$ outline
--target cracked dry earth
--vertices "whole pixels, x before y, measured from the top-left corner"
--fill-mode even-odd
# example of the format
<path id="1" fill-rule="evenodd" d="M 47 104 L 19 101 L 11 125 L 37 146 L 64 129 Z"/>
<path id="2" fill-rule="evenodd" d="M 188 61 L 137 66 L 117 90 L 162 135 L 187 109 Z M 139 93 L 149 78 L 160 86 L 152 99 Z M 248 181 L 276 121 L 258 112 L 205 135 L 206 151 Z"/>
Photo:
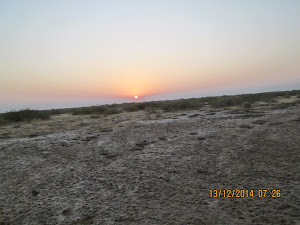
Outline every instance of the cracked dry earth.
<path id="1" fill-rule="evenodd" d="M 142 112 L 126 113 L 102 118 L 83 116 L 62 115 L 53 117 L 50 122 L 44 121 L 1 127 L 0 152 L 1 171 L 0 196 L 0 224 L 134 224 L 138 225 L 145 224 L 300 224 L 300 198 L 300 105 L 282 109 L 257 109 L 246 111 L 237 109 L 217 110 L 197 110 L 173 113 L 164 113 L 159 117 Z M 211 189 L 224 190 L 254 190 L 254 197 L 234 198 L 210 197 Z M 258 197 L 258 189 L 281 190 L 281 198 Z"/>

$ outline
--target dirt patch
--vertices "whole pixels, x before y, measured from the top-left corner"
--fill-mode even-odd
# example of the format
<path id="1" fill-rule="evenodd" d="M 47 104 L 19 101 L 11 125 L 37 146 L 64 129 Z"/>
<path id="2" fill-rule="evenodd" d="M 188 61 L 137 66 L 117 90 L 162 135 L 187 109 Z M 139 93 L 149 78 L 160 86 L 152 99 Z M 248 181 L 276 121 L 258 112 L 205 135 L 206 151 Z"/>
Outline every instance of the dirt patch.
<path id="1" fill-rule="evenodd" d="M 55 116 L 49 121 L 35 121 L 31 123 L 22 123 L 1 127 L 0 132 L 0 168 L 1 172 L 0 195 L 0 224 L 146 224 L 299 224 L 300 198 L 299 182 L 300 142 L 300 126 L 299 119 L 300 106 L 292 106 L 284 109 L 264 109 L 247 111 L 236 109 L 212 111 L 198 110 L 162 114 L 159 118 L 151 117 L 145 112 L 124 113 L 112 116 L 100 117 L 64 115 Z M 240 198 L 210 197 L 210 190 L 254 190 L 254 197 Z M 281 197 L 258 197 L 258 190 L 281 190 Z"/>

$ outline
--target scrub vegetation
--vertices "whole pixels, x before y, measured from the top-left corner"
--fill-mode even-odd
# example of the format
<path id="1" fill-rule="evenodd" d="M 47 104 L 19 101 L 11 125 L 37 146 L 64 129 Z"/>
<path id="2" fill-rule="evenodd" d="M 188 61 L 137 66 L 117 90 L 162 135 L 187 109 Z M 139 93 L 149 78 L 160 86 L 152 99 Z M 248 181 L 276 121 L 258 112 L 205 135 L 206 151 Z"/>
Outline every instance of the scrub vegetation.
<path id="1" fill-rule="evenodd" d="M 43 111 L 28 109 L 22 109 L 24 110 L 6 112 L 1 115 L 1 119 L 4 121 L 11 122 L 16 122 L 31 121 L 35 119 L 39 119 L 44 120 L 50 119 L 50 115 L 49 111 Z"/>
<path id="2" fill-rule="evenodd" d="M 172 100 L 160 101 L 142 102 L 138 102 L 118 104 L 102 105 L 86 107 L 43 110 L 24 109 L 17 111 L 12 111 L 0 114 L 0 122 L 3 123 L 29 121 L 37 119 L 45 120 L 50 118 L 51 115 L 55 115 L 68 113 L 75 115 L 109 115 L 118 114 L 124 112 L 132 112 L 144 110 L 148 112 L 157 112 L 158 110 L 166 112 L 170 112 L 182 110 L 189 110 L 200 109 L 204 107 L 218 108 L 235 107 L 240 107 L 244 109 L 250 109 L 253 104 L 259 102 L 272 103 L 272 108 L 274 109 L 285 108 L 299 103 L 300 90 L 292 90 L 294 91 L 271 92 L 252 94 L 235 95 L 231 96 L 227 95 L 215 97 L 208 97 Z M 291 98 L 296 97 L 297 101 L 283 102 L 278 101 L 279 98 Z"/>

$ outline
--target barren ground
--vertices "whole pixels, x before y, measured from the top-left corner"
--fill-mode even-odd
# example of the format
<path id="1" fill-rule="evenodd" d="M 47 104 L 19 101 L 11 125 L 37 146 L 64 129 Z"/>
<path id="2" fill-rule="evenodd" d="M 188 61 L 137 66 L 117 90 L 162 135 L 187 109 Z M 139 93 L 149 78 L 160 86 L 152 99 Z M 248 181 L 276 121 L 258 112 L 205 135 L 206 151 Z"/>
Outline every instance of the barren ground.
<path id="1" fill-rule="evenodd" d="M 107 116 L 75 116 L 66 114 L 54 116 L 48 121 L 36 121 L 29 123 L 17 123 L 0 127 L 0 224 L 134 224 L 138 225 L 145 224 L 300 224 L 300 105 L 283 109 L 255 108 L 248 111 L 236 108 L 217 110 L 208 109 L 157 114 L 149 114 L 143 111 Z M 209 197 L 212 189 L 223 190 L 254 190 L 254 197 L 235 198 Z M 259 189 L 280 190 L 281 198 L 258 197 Z"/>

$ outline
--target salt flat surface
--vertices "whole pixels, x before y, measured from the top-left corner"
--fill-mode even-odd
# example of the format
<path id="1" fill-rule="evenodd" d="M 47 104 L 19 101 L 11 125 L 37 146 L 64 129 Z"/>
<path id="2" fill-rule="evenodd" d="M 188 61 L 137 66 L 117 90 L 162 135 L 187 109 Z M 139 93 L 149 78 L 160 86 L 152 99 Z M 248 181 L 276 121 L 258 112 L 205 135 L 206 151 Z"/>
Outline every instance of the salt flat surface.
<path id="1" fill-rule="evenodd" d="M 51 121 L 41 121 L 1 127 L 0 152 L 0 224 L 228 224 L 299 224 L 300 200 L 300 134 L 300 105 L 284 109 L 237 110 L 197 110 L 173 113 L 163 113 L 158 117 L 141 112 L 130 113 L 92 119 L 88 116 L 63 115 L 54 117 Z M 209 194 L 211 189 L 226 190 L 235 190 L 240 189 L 257 191 L 263 189 L 281 191 L 281 198 L 261 198 L 257 196 L 246 198 L 211 198 Z"/>

